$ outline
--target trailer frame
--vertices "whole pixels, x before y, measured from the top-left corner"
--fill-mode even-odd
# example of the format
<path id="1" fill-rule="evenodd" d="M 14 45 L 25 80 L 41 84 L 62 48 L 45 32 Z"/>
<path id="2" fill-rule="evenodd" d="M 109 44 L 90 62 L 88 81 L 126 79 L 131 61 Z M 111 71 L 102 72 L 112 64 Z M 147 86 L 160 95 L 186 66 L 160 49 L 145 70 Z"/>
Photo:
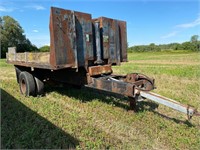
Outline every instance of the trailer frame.
<path id="1" fill-rule="evenodd" d="M 50 14 L 50 37 L 51 39 L 50 52 L 40 53 L 27 52 L 21 53 L 17 53 L 14 47 L 8 49 L 8 53 L 6 55 L 7 63 L 14 64 L 16 72 L 17 81 L 19 84 L 21 93 L 26 96 L 34 96 L 43 94 L 44 90 L 44 83 L 51 81 L 55 81 L 79 86 L 83 86 L 99 90 L 122 95 L 128 97 L 130 101 L 130 105 L 133 110 L 136 110 L 136 103 L 144 99 L 148 99 L 166 106 L 186 114 L 190 120 L 195 115 L 199 116 L 200 114 L 195 108 L 189 105 L 184 105 L 171 99 L 162 96 L 151 92 L 155 87 L 155 83 L 154 79 L 150 78 L 145 75 L 137 73 L 132 73 L 125 75 L 115 75 L 112 70 L 112 65 L 120 65 L 121 62 L 127 62 L 127 43 L 126 22 L 114 19 L 103 17 L 92 19 L 91 14 L 84 13 L 52 7 Z"/>

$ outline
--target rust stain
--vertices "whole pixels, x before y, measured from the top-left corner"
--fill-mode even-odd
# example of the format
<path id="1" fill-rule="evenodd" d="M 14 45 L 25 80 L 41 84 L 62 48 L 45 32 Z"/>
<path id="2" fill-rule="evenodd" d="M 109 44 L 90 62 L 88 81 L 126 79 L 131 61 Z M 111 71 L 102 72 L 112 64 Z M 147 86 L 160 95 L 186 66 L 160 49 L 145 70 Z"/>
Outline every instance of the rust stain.
<path id="1" fill-rule="evenodd" d="M 89 67 L 89 75 L 92 76 L 104 74 L 111 74 L 112 72 L 112 70 L 111 65 L 106 65 L 102 66 L 93 66 Z"/>

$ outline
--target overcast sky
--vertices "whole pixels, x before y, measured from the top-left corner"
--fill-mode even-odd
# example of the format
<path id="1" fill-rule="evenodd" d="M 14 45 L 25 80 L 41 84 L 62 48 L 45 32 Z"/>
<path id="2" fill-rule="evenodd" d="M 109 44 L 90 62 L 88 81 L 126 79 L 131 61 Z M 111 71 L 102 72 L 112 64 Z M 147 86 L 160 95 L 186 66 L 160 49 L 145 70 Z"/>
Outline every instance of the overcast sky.
<path id="1" fill-rule="evenodd" d="M 59 0 L 0 0 L 0 16 L 8 15 L 12 17 L 18 21 L 24 30 L 26 35 L 31 41 L 34 44 L 39 47 L 45 45 L 49 45 L 50 41 L 49 32 L 49 23 L 50 7 L 52 6 L 72 10 L 84 12 L 91 13 L 93 18 L 103 16 L 123 20 L 127 22 L 127 26 L 128 40 L 129 46 L 154 43 L 159 44 L 175 42 L 180 42 L 189 41 L 191 36 L 196 34 L 200 36 L 200 1 L 198 0 L 120 0 Z"/>

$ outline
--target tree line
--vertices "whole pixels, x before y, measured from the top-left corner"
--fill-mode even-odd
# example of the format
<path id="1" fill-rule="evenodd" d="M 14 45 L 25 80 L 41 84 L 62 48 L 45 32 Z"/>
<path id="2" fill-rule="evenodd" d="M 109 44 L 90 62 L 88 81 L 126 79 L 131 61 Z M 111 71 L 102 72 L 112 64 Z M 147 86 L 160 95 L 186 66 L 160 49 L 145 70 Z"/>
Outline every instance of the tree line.
<path id="1" fill-rule="evenodd" d="M 31 52 L 33 51 L 38 52 L 45 52 L 50 51 L 50 47 L 49 46 L 45 46 L 38 48 L 33 44 L 31 42 L 26 36 L 23 29 L 17 21 L 13 18 L 9 16 L 4 16 L 0 17 L 0 28 L 1 54 L 1 58 L 5 58 L 8 47 L 15 47 L 17 48 L 17 52 L 26 52 L 24 51 Z M 133 46 L 128 48 L 128 52 L 140 52 L 155 51 L 159 51 L 167 49 L 176 50 L 185 50 L 200 51 L 200 41 L 198 40 L 199 36 L 197 35 L 193 35 L 189 41 L 182 43 L 177 43 L 163 44 L 157 45 L 153 43 L 146 45 Z"/>
<path id="2" fill-rule="evenodd" d="M 200 53 L 200 41 L 198 40 L 199 36 L 197 35 L 193 35 L 190 40 L 190 41 L 185 42 L 181 43 L 177 43 L 163 44 L 157 45 L 153 43 L 152 43 L 148 45 L 143 45 L 133 46 L 128 48 L 128 52 L 144 52 L 153 51 L 170 50 L 184 50 L 199 51 Z"/>
<path id="3" fill-rule="evenodd" d="M 20 25 L 16 20 L 9 16 L 2 16 L 4 17 L 0 17 L 0 35 L 1 47 L 1 58 L 5 58 L 6 57 L 6 53 L 8 49 L 8 47 L 16 47 L 18 52 L 31 51 L 38 51 L 38 48 L 34 45 L 31 42 L 26 36 L 24 33 L 24 31 Z"/>
<path id="4" fill-rule="evenodd" d="M 3 16 L 1 17 L 0 18 L 0 38 L 1 44 L 0 42 L 1 47 L 0 51 L 1 53 L 1 57 L 0 58 L 5 58 L 6 56 L 6 52 L 8 51 L 8 47 L 16 47 L 18 53 L 19 52 L 46 52 L 50 51 L 50 47 L 46 45 L 39 48 L 37 47 L 33 44 L 31 42 L 26 36 L 23 29 L 19 23 L 13 18 L 9 16 Z"/>

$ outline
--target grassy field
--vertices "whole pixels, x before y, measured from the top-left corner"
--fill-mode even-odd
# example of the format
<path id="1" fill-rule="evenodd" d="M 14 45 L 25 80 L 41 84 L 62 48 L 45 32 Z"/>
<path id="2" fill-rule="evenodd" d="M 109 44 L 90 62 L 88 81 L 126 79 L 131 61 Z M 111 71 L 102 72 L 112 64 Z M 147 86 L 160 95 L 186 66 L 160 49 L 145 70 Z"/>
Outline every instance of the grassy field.
<path id="1" fill-rule="evenodd" d="M 46 88 L 46 93 L 44 97 L 25 97 L 20 95 L 18 84 L 16 82 L 14 67 L 5 63 L 5 60 L 0 60 L 1 102 L 1 148 L 52 148 L 57 149 L 61 148 L 92 149 L 160 149 L 168 150 L 175 149 L 185 149 L 198 150 L 200 147 L 200 118 L 194 117 L 190 122 L 186 121 L 186 115 L 182 114 L 164 106 L 149 101 L 145 101 L 138 104 L 139 112 L 135 113 L 128 111 L 129 107 L 127 103 L 122 99 L 117 98 L 96 93 L 87 89 L 82 89 L 64 88 L 60 86 Z M 155 78 L 157 88 L 154 92 L 161 94 L 185 104 L 189 104 L 194 106 L 200 110 L 200 53 L 177 51 L 179 52 L 172 52 L 139 53 L 131 53 L 128 55 L 129 63 L 124 63 L 119 67 L 114 67 L 114 73 L 124 74 L 134 72 L 139 72 Z"/>

